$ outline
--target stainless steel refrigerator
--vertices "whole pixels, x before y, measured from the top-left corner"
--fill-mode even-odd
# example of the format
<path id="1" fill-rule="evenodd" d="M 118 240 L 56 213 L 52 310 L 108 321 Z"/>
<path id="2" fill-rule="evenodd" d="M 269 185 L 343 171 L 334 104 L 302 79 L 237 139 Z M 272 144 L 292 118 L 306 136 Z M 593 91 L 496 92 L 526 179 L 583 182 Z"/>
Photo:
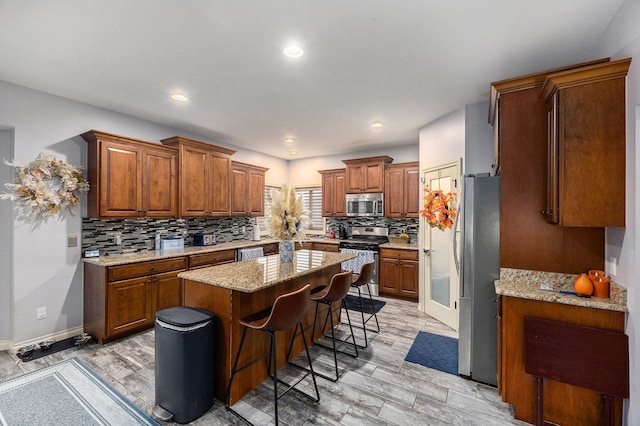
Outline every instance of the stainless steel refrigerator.
<path id="1" fill-rule="evenodd" d="M 460 247 L 457 265 L 460 276 L 459 361 L 458 366 L 459 374 L 486 384 L 497 385 L 497 350 L 496 295 L 493 281 L 499 279 L 500 265 L 500 225 L 499 221 L 500 205 L 499 176 L 479 175 L 465 175 L 463 181 L 463 198 L 459 223 L 460 231 Z M 454 251 L 458 246 L 458 242 L 454 240 Z"/>

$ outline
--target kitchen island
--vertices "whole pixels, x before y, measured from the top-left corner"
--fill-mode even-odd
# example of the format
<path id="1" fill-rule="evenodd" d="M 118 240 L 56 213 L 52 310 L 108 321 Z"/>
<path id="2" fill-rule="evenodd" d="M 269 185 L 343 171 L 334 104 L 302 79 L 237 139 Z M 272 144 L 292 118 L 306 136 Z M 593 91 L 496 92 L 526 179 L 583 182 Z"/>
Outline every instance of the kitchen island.
<path id="1" fill-rule="evenodd" d="M 609 298 L 585 298 L 558 292 L 573 290 L 573 282 L 578 275 L 501 268 L 500 279 L 494 283 L 498 297 L 498 391 L 502 396 L 502 400 L 514 406 L 514 418 L 531 423 L 535 422 L 535 400 L 536 396 L 535 377 L 525 372 L 525 342 L 524 324 L 526 316 L 566 324 L 584 326 L 596 329 L 623 333 L 627 308 L 625 288 L 612 282 Z M 602 396 L 597 392 L 552 380 L 544 380 L 544 419 L 562 425 L 601 425 L 605 409 Z M 618 398 L 614 402 L 614 424 L 622 424 L 622 401 Z M 584 353 L 585 358 L 609 349 L 593 345 L 592 354 Z M 563 357 L 558 353 L 550 353 L 549 357 Z M 611 377 L 611 380 L 625 380 L 620 377 Z M 551 289 L 542 291 L 541 284 Z M 591 371 L 583 371 L 587 376 Z"/>
<path id="2" fill-rule="evenodd" d="M 183 285 L 183 305 L 204 309 L 215 314 L 215 398 L 223 401 L 233 362 L 239 346 L 243 328 L 238 321 L 244 317 L 270 307 L 278 296 L 298 289 L 309 283 L 312 288 L 329 284 L 332 276 L 341 271 L 341 263 L 356 256 L 346 254 L 311 250 L 296 250 L 292 263 L 281 262 L 279 255 L 266 256 L 256 259 L 183 272 L 178 275 Z M 230 404 L 233 404 L 267 378 L 267 360 L 266 358 L 237 374 L 231 391 Z M 240 360 L 242 364 L 268 351 L 269 339 L 261 331 L 249 330 Z M 289 343 L 294 329 L 278 334 L 277 347 L 277 368 L 283 367 Z M 309 342 L 311 338 L 315 306 L 311 305 L 302 322 Z M 302 340 L 298 338 L 294 347 L 294 356 L 303 350 Z"/>

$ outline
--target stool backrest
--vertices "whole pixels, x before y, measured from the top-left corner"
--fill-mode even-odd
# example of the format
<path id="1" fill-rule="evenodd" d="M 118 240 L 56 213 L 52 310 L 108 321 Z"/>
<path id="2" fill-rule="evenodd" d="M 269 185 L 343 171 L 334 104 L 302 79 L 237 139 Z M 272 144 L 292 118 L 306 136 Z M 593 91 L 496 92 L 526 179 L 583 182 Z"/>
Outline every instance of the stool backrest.
<path id="1" fill-rule="evenodd" d="M 375 262 L 370 262 L 362 265 L 360 274 L 357 279 L 353 284 L 358 286 L 365 285 L 373 279 Z"/>
<path id="2" fill-rule="evenodd" d="M 328 289 L 326 295 L 322 298 L 330 302 L 338 301 L 344 298 L 350 289 L 352 282 L 352 271 L 349 271 L 341 273 L 335 274 L 332 278 Z"/>
<path id="3" fill-rule="evenodd" d="M 309 283 L 301 289 L 281 295 L 275 300 L 269 317 L 261 329 L 272 331 L 279 331 L 288 329 L 297 324 L 306 313 L 310 300 L 311 288 Z"/>

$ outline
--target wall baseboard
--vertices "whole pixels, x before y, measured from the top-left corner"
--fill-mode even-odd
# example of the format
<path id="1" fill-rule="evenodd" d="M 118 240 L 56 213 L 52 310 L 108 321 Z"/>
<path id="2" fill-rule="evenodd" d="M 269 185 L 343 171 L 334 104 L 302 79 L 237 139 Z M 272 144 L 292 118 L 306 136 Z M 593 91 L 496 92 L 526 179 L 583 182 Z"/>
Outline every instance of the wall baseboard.
<path id="1" fill-rule="evenodd" d="M 21 342 L 14 343 L 8 340 L 0 341 L 0 350 L 7 350 L 14 355 L 21 347 L 32 345 L 41 342 L 45 340 L 49 340 L 60 341 L 72 337 L 76 336 L 83 333 L 83 326 L 79 326 L 74 328 L 62 331 Z"/>

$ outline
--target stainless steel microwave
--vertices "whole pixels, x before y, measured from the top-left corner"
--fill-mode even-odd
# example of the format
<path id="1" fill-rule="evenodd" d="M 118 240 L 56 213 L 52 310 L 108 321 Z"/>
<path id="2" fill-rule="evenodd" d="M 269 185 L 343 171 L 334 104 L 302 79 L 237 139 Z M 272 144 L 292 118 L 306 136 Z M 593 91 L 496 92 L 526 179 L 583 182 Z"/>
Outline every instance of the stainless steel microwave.
<path id="1" fill-rule="evenodd" d="M 384 200 L 383 193 L 366 193 L 364 194 L 346 194 L 346 200 L 347 216 L 372 217 L 380 217 L 384 216 Z"/>

